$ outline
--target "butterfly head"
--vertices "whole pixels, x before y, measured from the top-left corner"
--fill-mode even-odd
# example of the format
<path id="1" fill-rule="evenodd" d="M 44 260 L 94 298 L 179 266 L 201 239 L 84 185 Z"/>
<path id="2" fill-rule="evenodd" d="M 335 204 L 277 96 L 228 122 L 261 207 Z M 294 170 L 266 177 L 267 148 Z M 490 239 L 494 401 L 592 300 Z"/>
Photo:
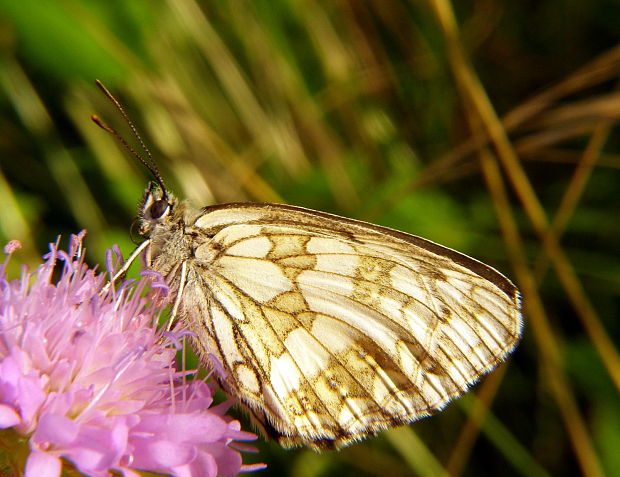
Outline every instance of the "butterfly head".
<path id="1" fill-rule="evenodd" d="M 145 191 L 139 214 L 139 234 L 145 237 L 150 236 L 152 232 L 158 224 L 161 224 L 168 220 L 173 215 L 173 211 L 177 203 L 176 198 L 169 193 L 156 182 L 150 182 Z"/>

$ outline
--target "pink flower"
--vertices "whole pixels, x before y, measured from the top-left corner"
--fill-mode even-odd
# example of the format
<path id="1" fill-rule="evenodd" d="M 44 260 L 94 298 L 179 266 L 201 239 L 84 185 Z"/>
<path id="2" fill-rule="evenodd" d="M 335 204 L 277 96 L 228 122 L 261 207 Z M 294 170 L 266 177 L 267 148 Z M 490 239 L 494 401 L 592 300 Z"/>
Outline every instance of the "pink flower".
<path id="1" fill-rule="evenodd" d="M 83 263 L 82 234 L 72 237 L 69 252 L 60 251 L 54 244 L 34 274 L 23 271 L 21 279 L 9 281 L 6 276 L 6 262 L 0 266 L 0 443 L 15 472 L 28 477 L 60 477 L 64 460 L 70 461 L 77 471 L 94 477 L 109 476 L 112 469 L 126 476 L 137 476 L 140 470 L 185 477 L 227 475 L 260 469 L 263 465 L 243 466 L 234 442 L 253 440 L 257 436 L 240 430 L 239 422 L 225 416 L 226 404 L 212 407 L 212 391 L 205 381 L 186 379 L 191 372 L 175 370 L 175 346 L 183 330 L 167 335 L 156 328 L 162 300 L 146 300 L 143 293 L 149 285 L 152 293 L 166 293 L 167 289 L 161 281 L 151 286 L 152 278 L 144 278 L 106 293 L 101 292 L 106 278 Z M 20 245 L 12 241 L 4 248 L 9 257 Z M 51 283 L 55 270 L 61 263 L 62 269 L 58 283 Z M 108 263 L 113 262 L 114 254 L 110 251 Z"/>

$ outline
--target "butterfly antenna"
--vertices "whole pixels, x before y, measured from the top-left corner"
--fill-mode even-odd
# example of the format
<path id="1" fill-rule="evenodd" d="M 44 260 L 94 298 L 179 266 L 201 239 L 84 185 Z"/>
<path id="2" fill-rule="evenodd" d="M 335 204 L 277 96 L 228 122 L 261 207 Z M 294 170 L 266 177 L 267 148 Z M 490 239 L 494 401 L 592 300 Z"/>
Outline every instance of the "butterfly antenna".
<path id="1" fill-rule="evenodd" d="M 163 179 L 150 151 L 142 139 L 137 130 L 122 106 L 119 102 L 99 80 L 95 80 L 97 85 L 114 105 L 121 115 L 127 124 L 143 150 L 147 154 L 148 161 L 136 151 L 133 147 L 129 145 L 117 131 L 106 123 L 96 115 L 91 116 L 92 121 L 107 132 L 113 135 L 123 146 L 130 153 L 149 170 L 154 177 L 161 188 L 163 193 L 163 199 L 167 199 L 167 190 L 164 184 Z"/>

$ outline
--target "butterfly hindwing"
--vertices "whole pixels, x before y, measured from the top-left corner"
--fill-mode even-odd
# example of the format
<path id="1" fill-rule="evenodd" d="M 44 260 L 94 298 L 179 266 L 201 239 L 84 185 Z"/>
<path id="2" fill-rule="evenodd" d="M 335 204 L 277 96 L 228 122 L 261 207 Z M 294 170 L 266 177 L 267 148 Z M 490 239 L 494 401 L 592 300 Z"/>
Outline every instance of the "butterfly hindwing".
<path id="1" fill-rule="evenodd" d="M 436 411 L 503 359 L 515 347 L 521 328 L 518 291 L 503 275 L 475 260 L 415 236 L 348 219 L 294 207 L 265 204 L 232 204 L 204 209 L 185 231 L 187 237 L 195 236 L 192 256 L 187 259 L 188 275 L 181 302 L 180 318 L 187 320 L 197 336 L 197 348 L 204 359 L 213 354 L 222 364 L 225 374 L 219 378 L 224 389 L 246 406 L 265 432 L 285 445 L 308 444 L 318 447 L 338 446 L 393 425 L 409 422 Z"/>

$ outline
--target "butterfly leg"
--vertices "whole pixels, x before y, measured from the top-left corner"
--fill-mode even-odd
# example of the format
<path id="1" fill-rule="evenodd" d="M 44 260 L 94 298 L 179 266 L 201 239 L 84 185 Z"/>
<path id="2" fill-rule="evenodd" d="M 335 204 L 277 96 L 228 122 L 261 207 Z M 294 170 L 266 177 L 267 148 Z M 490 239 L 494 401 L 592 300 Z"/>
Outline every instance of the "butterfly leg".
<path id="1" fill-rule="evenodd" d="M 187 262 L 183 261 L 181 265 L 181 269 L 179 281 L 179 287 L 177 293 L 170 316 L 166 330 L 170 331 L 175 321 L 180 304 L 182 299 L 183 293 L 187 278 Z"/>
<path id="2" fill-rule="evenodd" d="M 117 271 L 108 283 L 103 287 L 101 291 L 101 295 L 106 294 L 112 285 L 116 283 L 123 278 L 132 264 L 139 255 L 143 252 L 145 248 L 149 246 L 151 242 L 150 240 L 146 240 L 136 248 L 128 258 L 123 264 L 121 268 Z"/>

